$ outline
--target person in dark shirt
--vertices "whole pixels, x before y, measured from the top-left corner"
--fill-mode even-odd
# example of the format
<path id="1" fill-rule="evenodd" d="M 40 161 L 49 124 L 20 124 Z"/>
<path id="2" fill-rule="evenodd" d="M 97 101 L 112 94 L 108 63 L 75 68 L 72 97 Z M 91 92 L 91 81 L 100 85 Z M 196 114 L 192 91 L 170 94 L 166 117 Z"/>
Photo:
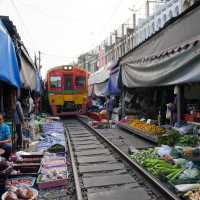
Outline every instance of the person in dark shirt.
<path id="1" fill-rule="evenodd" d="M 19 97 L 16 103 L 16 106 L 14 116 L 14 122 L 16 127 L 17 139 L 17 148 L 19 151 L 22 147 L 22 127 L 24 124 L 24 116 L 23 111 L 20 100 L 19 101 Z"/>
<path id="2" fill-rule="evenodd" d="M 11 133 L 10 128 L 6 123 L 5 125 L 3 115 L 4 114 L 0 113 L 0 148 L 4 149 L 5 151 L 6 152 L 2 155 L 8 160 L 11 153 L 12 146 L 11 145 Z"/>

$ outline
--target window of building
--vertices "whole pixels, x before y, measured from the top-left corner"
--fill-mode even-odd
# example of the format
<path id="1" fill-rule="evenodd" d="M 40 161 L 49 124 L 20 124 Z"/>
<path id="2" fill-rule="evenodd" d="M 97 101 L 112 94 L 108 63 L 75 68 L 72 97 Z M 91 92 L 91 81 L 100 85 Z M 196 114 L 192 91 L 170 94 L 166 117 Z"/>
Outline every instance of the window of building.
<path id="1" fill-rule="evenodd" d="M 61 77 L 59 76 L 51 76 L 50 79 L 50 87 L 53 88 L 60 88 L 61 86 Z"/>
<path id="2" fill-rule="evenodd" d="M 77 87 L 83 87 L 81 88 L 85 87 L 85 83 L 86 81 L 85 77 L 79 76 L 77 76 L 75 80 L 75 83 Z"/>
<path id="3" fill-rule="evenodd" d="M 72 76 L 70 75 L 65 75 L 64 78 L 64 88 L 65 90 L 73 88 L 72 87 Z"/>

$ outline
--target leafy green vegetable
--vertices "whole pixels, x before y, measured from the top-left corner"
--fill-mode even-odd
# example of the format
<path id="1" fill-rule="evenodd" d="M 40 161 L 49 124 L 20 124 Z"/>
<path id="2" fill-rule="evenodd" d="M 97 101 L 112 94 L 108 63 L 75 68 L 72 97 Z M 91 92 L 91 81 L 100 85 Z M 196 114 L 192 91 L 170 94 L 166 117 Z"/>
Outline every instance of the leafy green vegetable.
<path id="1" fill-rule="evenodd" d="M 178 166 L 170 164 L 163 160 L 157 159 L 147 159 L 143 162 L 143 166 L 153 175 L 159 178 L 163 177 L 167 179 L 168 181 L 172 181 L 176 179 L 184 170 L 184 169 Z"/>
<path id="2" fill-rule="evenodd" d="M 193 147 L 197 145 L 199 141 L 198 136 L 196 135 L 185 135 L 181 137 L 178 139 L 177 145 L 182 146 L 192 146 Z"/>

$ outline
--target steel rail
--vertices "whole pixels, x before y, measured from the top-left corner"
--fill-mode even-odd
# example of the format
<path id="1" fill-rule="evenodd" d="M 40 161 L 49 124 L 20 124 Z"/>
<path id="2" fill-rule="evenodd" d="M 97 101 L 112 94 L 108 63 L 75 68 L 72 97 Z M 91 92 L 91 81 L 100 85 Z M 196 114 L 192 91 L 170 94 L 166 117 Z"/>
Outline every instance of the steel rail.
<path id="1" fill-rule="evenodd" d="M 78 117 L 78 120 L 91 130 L 101 138 L 107 143 L 116 151 L 132 166 L 145 177 L 158 188 L 159 188 L 164 195 L 168 195 L 166 196 L 171 200 L 182 200 L 179 197 L 167 188 L 157 179 L 148 173 L 146 170 L 133 160 L 132 160 L 123 152 L 114 144 L 112 143 L 106 138 L 97 130 L 90 126 L 88 123 L 81 119 L 81 117 Z"/>
<path id="2" fill-rule="evenodd" d="M 75 160 L 73 152 L 71 143 L 69 135 L 69 131 L 68 128 L 65 128 L 65 133 L 67 138 L 67 142 L 68 146 L 71 159 L 73 173 L 75 184 L 77 199 L 78 200 L 83 200 L 82 192 L 81 189 L 79 181 L 78 172 L 76 167 Z"/>

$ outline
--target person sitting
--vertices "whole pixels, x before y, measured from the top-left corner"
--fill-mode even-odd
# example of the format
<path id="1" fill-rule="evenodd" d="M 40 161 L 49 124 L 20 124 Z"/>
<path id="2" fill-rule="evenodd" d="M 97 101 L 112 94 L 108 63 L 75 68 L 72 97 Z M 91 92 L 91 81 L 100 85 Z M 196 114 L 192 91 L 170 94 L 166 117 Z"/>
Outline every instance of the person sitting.
<path id="1" fill-rule="evenodd" d="M 0 148 L 4 149 L 5 151 L 5 152 L 2 156 L 6 158 L 8 160 L 11 153 L 12 146 L 11 145 L 11 132 L 9 126 L 5 123 L 4 122 L 4 118 L 2 113 L 0 113 Z"/>

